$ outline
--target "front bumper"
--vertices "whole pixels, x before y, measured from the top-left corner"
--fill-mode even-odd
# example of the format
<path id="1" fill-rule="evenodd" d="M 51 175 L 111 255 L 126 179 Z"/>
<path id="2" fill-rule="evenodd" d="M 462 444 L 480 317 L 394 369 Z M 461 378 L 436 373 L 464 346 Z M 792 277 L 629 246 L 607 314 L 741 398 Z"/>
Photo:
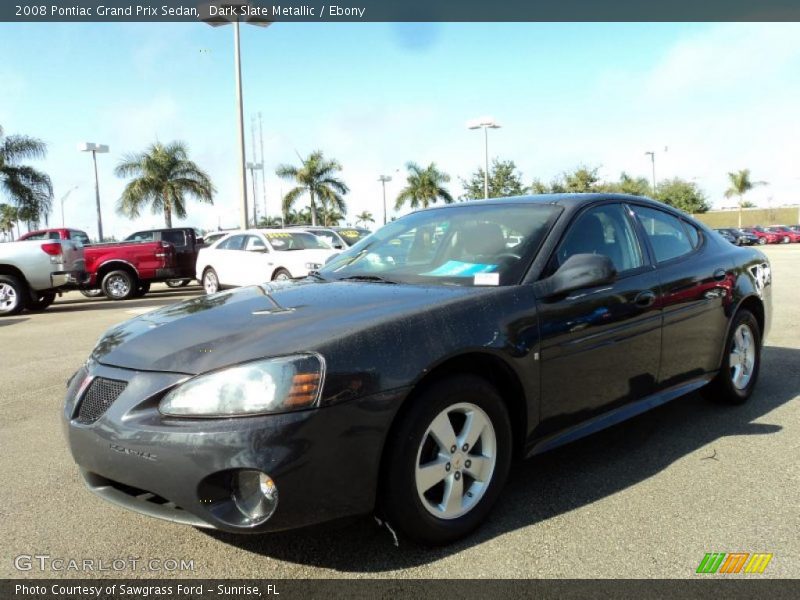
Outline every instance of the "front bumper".
<path id="1" fill-rule="evenodd" d="M 140 372 L 94 364 L 90 375 L 83 367 L 70 382 L 64 412 L 64 424 L 70 449 L 90 490 L 109 501 L 144 514 L 183 523 L 233 532 L 262 532 L 294 528 L 370 511 L 374 507 L 380 458 L 386 433 L 405 392 L 395 391 L 318 409 L 256 417 L 220 419 L 179 419 L 162 417 L 156 408 L 161 397 L 187 375 L 172 373 Z M 209 499 L 207 481 L 235 469 L 256 469 L 270 475 L 280 492 L 276 511 L 265 523 L 254 525 L 232 522 L 218 495 Z M 79 389 L 88 375 L 127 382 L 127 387 L 98 420 L 88 426 L 75 421 L 79 405 Z"/>

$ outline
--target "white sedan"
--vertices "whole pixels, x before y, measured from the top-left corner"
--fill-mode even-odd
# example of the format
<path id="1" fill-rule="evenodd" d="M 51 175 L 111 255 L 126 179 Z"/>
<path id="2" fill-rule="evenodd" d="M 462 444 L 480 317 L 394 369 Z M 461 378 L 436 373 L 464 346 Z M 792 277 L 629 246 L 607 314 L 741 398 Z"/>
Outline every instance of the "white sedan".
<path id="1" fill-rule="evenodd" d="M 282 280 L 305 276 L 324 265 L 329 257 L 338 253 L 326 243 L 310 233 L 277 229 L 252 229 L 233 232 L 209 246 L 201 249 L 196 262 L 196 274 L 207 293 L 214 293 L 224 287 L 233 287 L 259 284 L 269 280 Z"/>

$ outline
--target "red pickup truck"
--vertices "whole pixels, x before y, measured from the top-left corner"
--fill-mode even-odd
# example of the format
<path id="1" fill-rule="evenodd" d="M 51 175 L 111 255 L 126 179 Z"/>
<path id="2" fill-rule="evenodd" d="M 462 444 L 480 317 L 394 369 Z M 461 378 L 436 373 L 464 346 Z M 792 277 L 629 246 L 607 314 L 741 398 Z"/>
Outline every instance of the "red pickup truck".
<path id="1" fill-rule="evenodd" d="M 176 251 L 172 244 L 162 241 L 89 244 L 89 239 L 85 232 L 68 228 L 55 228 L 30 232 L 22 236 L 19 240 L 56 239 L 79 241 L 84 245 L 85 271 L 89 274 L 89 280 L 82 291 L 89 296 L 104 294 L 111 300 L 120 300 L 142 296 L 148 292 L 151 282 L 172 279 L 178 276 Z"/>

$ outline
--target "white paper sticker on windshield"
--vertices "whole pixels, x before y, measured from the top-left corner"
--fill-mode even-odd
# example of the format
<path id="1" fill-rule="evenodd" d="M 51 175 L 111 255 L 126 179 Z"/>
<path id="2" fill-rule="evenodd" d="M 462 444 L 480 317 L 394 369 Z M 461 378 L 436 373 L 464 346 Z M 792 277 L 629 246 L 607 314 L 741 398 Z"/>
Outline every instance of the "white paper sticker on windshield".
<path id="1" fill-rule="evenodd" d="M 484 286 L 499 286 L 499 273 L 476 273 L 474 276 L 474 285 L 477 286 L 483 285 Z"/>

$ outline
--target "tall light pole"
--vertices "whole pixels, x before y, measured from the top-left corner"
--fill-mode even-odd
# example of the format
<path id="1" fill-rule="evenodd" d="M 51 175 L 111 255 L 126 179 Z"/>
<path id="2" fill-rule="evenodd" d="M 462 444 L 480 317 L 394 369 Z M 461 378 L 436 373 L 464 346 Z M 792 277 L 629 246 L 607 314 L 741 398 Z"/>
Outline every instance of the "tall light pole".
<path id="1" fill-rule="evenodd" d="M 265 174 L 265 170 L 263 169 L 264 159 L 264 145 L 263 138 L 262 117 L 262 113 L 258 111 L 259 138 L 260 140 L 260 161 L 262 165 L 261 179 L 262 185 L 262 191 L 264 215 L 268 219 L 267 200 Z"/>
<path id="2" fill-rule="evenodd" d="M 467 122 L 467 128 L 472 130 L 479 129 L 484 129 L 485 145 L 484 185 L 484 198 L 488 199 L 488 175 L 489 171 L 488 134 L 488 129 L 498 129 L 501 127 L 492 117 L 481 117 Z"/>
<path id="3" fill-rule="evenodd" d="M 78 145 L 78 150 L 85 152 L 91 152 L 93 158 L 95 181 L 96 203 L 98 230 L 98 242 L 102 242 L 104 238 L 103 235 L 101 209 L 98 174 L 96 156 L 97 153 L 109 153 L 109 145 L 86 142 Z"/>
<path id="4" fill-rule="evenodd" d="M 238 176 L 240 196 L 240 227 L 245 230 L 248 226 L 247 181 L 246 169 L 242 82 L 241 71 L 240 21 L 244 21 L 257 26 L 267 27 L 272 22 L 262 17 L 243 17 L 244 8 L 250 4 L 244 0 L 223 0 L 199 5 L 199 12 L 201 20 L 214 27 L 225 25 L 232 22 L 234 26 L 234 59 L 238 132 L 238 152 L 239 172 Z"/>
<path id="5" fill-rule="evenodd" d="M 644 154 L 650 156 L 652 168 L 652 186 L 653 194 L 655 197 L 656 191 L 656 185 L 655 162 L 655 151 L 648 151 Z"/>
<path id="6" fill-rule="evenodd" d="M 259 171 L 263 169 L 262 163 L 251 162 L 247 162 L 246 167 L 250 170 L 250 174 L 252 186 L 253 210 L 253 226 L 257 228 L 257 207 L 256 188 L 255 171 Z"/>
<path id="7" fill-rule="evenodd" d="M 391 176 L 385 175 L 381 175 L 378 180 L 378 181 L 382 183 L 383 193 L 383 224 L 385 225 L 387 222 L 387 216 L 386 193 L 386 183 L 392 180 Z"/>
<path id="8" fill-rule="evenodd" d="M 80 186 L 76 185 L 71 188 L 61 197 L 60 202 L 61 207 L 62 227 L 63 229 L 65 226 L 65 219 L 64 206 L 64 202 L 71 193 Z"/>

